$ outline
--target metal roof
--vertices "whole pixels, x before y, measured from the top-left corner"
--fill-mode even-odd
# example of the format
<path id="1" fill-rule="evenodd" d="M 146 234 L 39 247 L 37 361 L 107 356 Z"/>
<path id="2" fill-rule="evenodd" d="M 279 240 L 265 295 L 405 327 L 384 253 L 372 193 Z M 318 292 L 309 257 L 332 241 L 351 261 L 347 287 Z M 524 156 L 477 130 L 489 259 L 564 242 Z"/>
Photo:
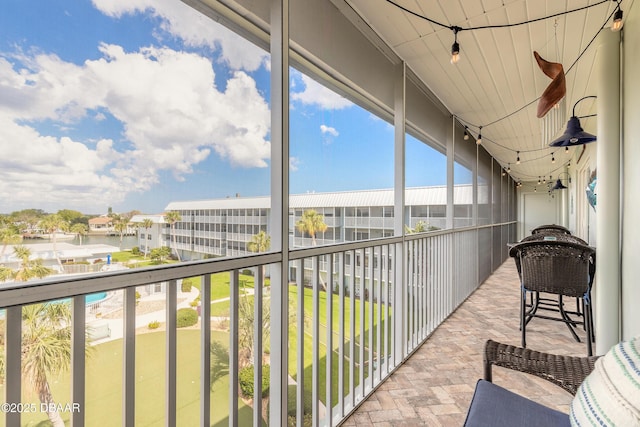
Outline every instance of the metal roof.
<path id="1" fill-rule="evenodd" d="M 392 189 L 384 189 L 380 190 L 366 190 L 341 192 L 311 193 L 291 195 L 290 200 L 290 208 L 353 207 L 388 206 L 394 206 L 394 193 Z M 243 197 L 188 201 L 178 201 L 169 203 L 166 208 L 167 211 L 174 210 L 240 209 L 270 208 L 270 197 L 265 195 L 260 197 Z M 406 206 L 447 205 L 447 186 L 424 187 L 410 188 L 406 190 L 405 201 Z M 472 204 L 473 188 L 471 184 L 454 186 L 454 204 Z M 485 191 L 480 187 L 480 191 Z"/>

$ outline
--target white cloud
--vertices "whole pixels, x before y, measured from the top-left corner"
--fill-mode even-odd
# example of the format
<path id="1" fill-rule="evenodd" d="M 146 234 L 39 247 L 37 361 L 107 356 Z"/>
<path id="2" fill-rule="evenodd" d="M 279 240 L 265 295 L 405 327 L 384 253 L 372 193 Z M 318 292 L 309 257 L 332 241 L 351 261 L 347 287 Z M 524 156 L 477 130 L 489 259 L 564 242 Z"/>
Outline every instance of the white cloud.
<path id="1" fill-rule="evenodd" d="M 293 91 L 299 87 L 294 81 L 291 86 L 292 90 L 291 99 L 295 101 L 299 101 L 305 104 L 309 104 L 316 105 L 323 109 L 337 110 L 353 106 L 353 103 L 345 98 L 337 94 L 304 74 L 303 73 L 292 73 L 295 79 L 298 75 L 304 84 L 304 89 L 298 92 Z"/>
<path id="2" fill-rule="evenodd" d="M 290 171 L 294 172 L 298 170 L 301 163 L 300 159 L 294 156 L 291 156 L 289 160 L 289 167 Z"/>
<path id="3" fill-rule="evenodd" d="M 339 133 L 335 128 L 327 126 L 323 124 L 323 125 L 320 126 L 320 129 L 322 134 L 327 134 L 336 137 L 340 134 Z"/>
<path id="4" fill-rule="evenodd" d="M 230 67 L 237 70 L 256 71 L 263 63 L 267 63 L 268 53 L 245 40 L 233 32 L 180 1 L 174 0 L 93 0 L 94 6 L 103 13 L 109 16 L 117 18 L 127 14 L 148 13 L 161 20 L 161 28 L 170 34 L 183 40 L 186 45 L 194 47 L 207 47 L 211 49 L 221 48 L 224 60 L 228 62 Z"/>
<path id="5" fill-rule="evenodd" d="M 93 205 L 121 202 L 130 192 L 147 190 L 157 182 L 160 171 L 169 171 L 180 180 L 213 151 L 233 165 L 243 167 L 265 167 L 270 154 L 268 137 L 270 122 L 268 103 L 260 94 L 253 79 L 239 70 L 229 79 L 224 93 L 215 88 L 212 64 L 206 59 L 195 54 L 175 51 L 168 48 L 142 48 L 136 52 L 126 52 L 119 46 L 106 44 L 99 47 L 104 57 L 77 65 L 63 61 L 58 56 L 41 54 L 21 57 L 16 68 L 5 58 L 0 57 L 0 176 L 0 212 L 6 200 L 19 205 L 21 201 L 31 208 L 35 199 L 45 206 L 49 198 L 71 208 L 75 202 Z M 77 141 L 71 138 L 41 134 L 36 129 L 41 120 L 72 128 L 83 120 L 100 120 L 110 114 L 123 125 L 124 140 Z"/>

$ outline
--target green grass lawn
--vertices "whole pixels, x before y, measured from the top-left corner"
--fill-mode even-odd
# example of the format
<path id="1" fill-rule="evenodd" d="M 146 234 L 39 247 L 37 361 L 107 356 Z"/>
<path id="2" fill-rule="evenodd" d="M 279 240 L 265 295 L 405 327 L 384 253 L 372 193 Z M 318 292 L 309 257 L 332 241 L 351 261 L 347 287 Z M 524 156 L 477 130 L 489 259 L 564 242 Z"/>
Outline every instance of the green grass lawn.
<path id="1" fill-rule="evenodd" d="M 92 355 L 87 364 L 87 398 L 86 407 L 81 409 L 86 413 L 87 425 L 105 425 L 95 420 L 112 420 L 109 425 L 121 426 L 122 378 L 122 339 L 94 346 Z M 164 426 L 165 338 L 163 331 L 138 335 L 136 341 L 136 426 Z M 201 352 L 198 330 L 178 330 L 178 425 L 198 425 L 199 415 L 199 371 Z M 345 296 L 345 337 L 344 358 L 347 362 L 343 374 L 343 396 L 349 391 L 350 360 L 354 361 L 354 387 L 360 382 L 360 353 L 361 337 L 360 318 L 361 302 L 359 298 L 354 300 L 354 354 L 350 355 L 351 300 Z M 305 287 L 304 292 L 305 318 L 304 343 L 305 406 L 309 412 L 312 393 L 313 346 L 312 339 L 313 290 Z M 319 292 L 320 345 L 318 353 L 320 400 L 324 403 L 326 399 L 326 358 L 328 354 L 326 344 L 327 325 L 326 304 L 327 292 Z M 211 393 L 212 411 L 212 426 L 227 426 L 229 402 L 227 375 L 215 384 Z M 333 351 L 329 352 L 332 358 L 332 405 L 338 401 L 339 327 L 339 294 L 333 294 Z M 379 326 L 377 308 L 374 304 L 373 341 L 369 349 L 369 318 L 370 302 L 364 301 L 365 323 L 363 338 L 365 365 L 369 358 L 369 351 L 376 351 L 378 328 L 390 328 L 390 310 L 382 315 L 382 322 Z M 295 317 L 289 329 L 289 374 L 295 379 L 297 375 L 297 335 Z M 60 403 L 70 403 L 69 378 L 67 374 L 61 378 L 52 380 L 51 385 L 56 401 Z M 23 425 L 43 427 L 50 425 L 43 414 L 23 414 Z M 221 296 L 228 297 L 229 273 L 217 275 L 212 284 L 212 289 L 222 289 Z M 240 425 L 251 425 L 252 410 L 240 401 Z M 229 300 L 212 304 L 212 315 L 228 316 Z M 292 285 L 289 290 L 290 312 L 296 313 L 298 288 Z M 218 340 L 228 347 L 229 333 L 212 331 L 212 340 Z M 34 402 L 38 404 L 37 396 L 25 395 L 24 403 Z M 295 413 L 295 398 L 290 404 Z M 0 396 L 4 394 L 3 385 L 0 385 Z M 251 276 L 246 276 L 245 280 L 253 282 Z M 0 419 L 0 427 L 4 427 L 4 419 Z"/>
<path id="2" fill-rule="evenodd" d="M 360 384 L 360 361 L 361 327 L 360 318 L 361 302 L 359 298 L 354 299 L 354 355 L 350 355 L 351 298 L 345 297 L 344 304 L 345 331 L 344 356 L 346 360 L 354 359 L 354 387 Z M 309 288 L 304 288 L 304 308 L 306 321 L 304 336 L 304 376 L 305 400 L 310 399 L 305 404 L 308 408 L 312 391 L 313 347 L 312 338 L 313 290 Z M 369 351 L 377 351 L 377 328 L 386 328 L 390 332 L 390 324 L 391 312 L 383 313 L 380 326 L 379 325 L 377 306 L 364 301 L 365 318 L 363 342 L 365 364 L 369 359 Z M 327 349 L 326 345 L 327 327 L 327 292 L 319 292 L 318 316 L 320 324 L 319 331 L 320 344 L 319 349 L 319 378 L 320 400 L 326 404 L 326 365 Z M 339 295 L 334 293 L 332 297 L 333 310 L 332 315 L 333 346 L 332 357 L 332 405 L 338 404 L 338 382 L 339 378 L 338 365 L 340 361 L 338 335 L 339 325 L 339 307 L 340 299 Z M 297 350 L 298 335 L 294 324 L 289 329 L 289 373 L 293 378 L 297 377 Z M 289 290 L 290 310 L 295 311 L 297 306 L 298 294 L 298 286 L 290 286 Z M 344 366 L 343 377 L 343 395 L 347 394 L 350 386 L 349 381 L 350 365 L 347 361 Z M 373 321 L 372 327 L 369 322 L 369 310 L 374 306 Z M 373 336 L 372 347 L 369 347 L 369 330 L 371 326 Z M 368 379 L 368 367 L 365 366 L 364 378 Z M 385 350 L 381 343 L 381 352 Z"/>
<path id="3" fill-rule="evenodd" d="M 122 340 L 116 340 L 95 346 L 91 357 L 87 362 L 86 381 L 87 397 L 86 406 L 80 409 L 85 413 L 86 426 L 120 426 L 122 417 Z M 165 333 L 155 332 L 136 336 L 136 426 L 164 426 L 165 407 L 164 402 L 165 376 Z M 201 353 L 198 330 L 178 330 L 177 426 L 192 426 L 199 425 L 199 372 Z M 211 403 L 211 426 L 220 427 L 228 425 L 229 395 L 228 375 L 215 383 L 210 395 Z M 54 399 L 59 403 L 72 403 L 70 398 L 69 373 L 60 378 L 50 380 Z M 22 426 L 46 427 L 50 425 L 44 413 L 22 414 Z M 239 400 L 239 426 L 252 425 L 252 409 Z M 227 333 L 212 331 L 212 340 L 218 340 L 228 347 L 229 337 Z M 23 390 L 23 403 L 35 403 L 39 409 L 38 397 Z M 4 417 L 0 417 L 0 427 L 5 425 Z M 4 395 L 4 386 L 0 384 L 0 395 Z M 68 425 L 69 414 L 62 414 Z"/>

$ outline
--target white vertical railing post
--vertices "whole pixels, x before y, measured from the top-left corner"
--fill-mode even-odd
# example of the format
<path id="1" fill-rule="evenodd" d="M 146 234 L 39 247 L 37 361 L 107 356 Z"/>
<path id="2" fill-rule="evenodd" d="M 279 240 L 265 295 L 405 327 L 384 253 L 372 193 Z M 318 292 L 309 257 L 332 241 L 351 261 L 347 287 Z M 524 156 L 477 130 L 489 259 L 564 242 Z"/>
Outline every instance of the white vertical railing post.
<path id="1" fill-rule="evenodd" d="M 229 427 L 238 427 L 238 388 L 239 367 L 238 363 L 239 349 L 239 279 L 238 270 L 232 270 L 230 273 L 230 322 L 229 365 Z"/>
<path id="2" fill-rule="evenodd" d="M 6 309 L 5 363 L 5 402 L 9 404 L 18 404 L 22 402 L 22 369 L 21 365 L 22 335 L 22 306 L 14 306 Z M 5 411 L 5 416 L 6 426 L 21 426 L 21 415 L 20 411 Z"/>
<path id="3" fill-rule="evenodd" d="M 296 306 L 296 326 L 297 342 L 296 355 L 297 353 L 296 366 L 296 423 L 297 427 L 303 427 L 304 407 L 304 383 L 305 379 L 304 370 L 304 341 L 305 337 L 304 324 L 304 258 L 297 261 L 298 267 L 296 271 L 297 297 Z"/>
<path id="4" fill-rule="evenodd" d="M 326 359 L 325 376 L 326 380 L 325 387 L 325 426 L 331 427 L 333 415 L 332 389 L 333 383 L 333 326 L 333 279 L 335 256 L 331 254 L 327 256 L 327 271 L 326 310 Z"/>
<path id="5" fill-rule="evenodd" d="M 211 274 L 205 274 L 201 279 L 200 302 L 201 328 L 201 350 L 202 348 L 200 392 L 201 396 L 200 407 L 200 421 L 202 426 L 210 426 L 211 408 L 211 400 L 210 396 L 211 390 L 211 354 L 210 350 L 211 346 Z"/>
<path id="6" fill-rule="evenodd" d="M 272 248 L 282 254 L 281 263 L 270 265 L 271 275 L 271 299 L 270 303 L 271 329 L 270 407 L 269 426 L 284 426 L 287 420 L 288 346 L 288 280 L 289 258 L 288 214 L 289 206 L 289 0 L 271 0 L 270 38 L 271 70 L 271 234 Z"/>
<path id="7" fill-rule="evenodd" d="M 85 424 L 84 416 L 85 400 L 85 370 L 86 324 L 86 311 L 85 296 L 81 295 L 73 298 L 71 341 L 72 345 L 71 363 L 72 391 L 72 404 L 81 409 L 78 411 L 73 411 L 71 415 L 73 427 L 83 427 Z"/>
<path id="8" fill-rule="evenodd" d="M 403 235 L 404 229 L 405 183 L 405 124 L 406 64 L 402 61 L 396 68 L 394 99 L 394 220 L 394 235 L 399 236 Z M 398 365 L 403 360 L 406 353 L 406 330 L 405 301 L 405 291 L 406 287 L 404 246 L 402 242 L 396 244 L 394 260 L 394 278 L 393 283 L 394 287 L 393 324 L 394 333 L 393 356 L 393 366 Z"/>
<path id="9" fill-rule="evenodd" d="M 255 273 L 254 290 L 254 338 L 253 336 L 254 344 L 254 358 L 253 362 L 254 366 L 254 384 L 253 427 L 262 427 L 262 381 L 263 371 L 262 367 L 263 341 L 263 327 L 264 323 L 263 314 L 263 283 L 264 279 L 262 266 L 260 266 Z"/>
<path id="10" fill-rule="evenodd" d="M 123 401 L 123 419 L 122 424 L 126 427 L 131 427 L 135 426 L 135 338 L 135 310 L 136 304 L 135 287 L 129 287 L 124 290 L 124 298 L 123 345 L 123 391 L 122 395 Z"/>
<path id="11" fill-rule="evenodd" d="M 344 379 L 345 353 L 344 349 L 345 345 L 345 290 L 345 252 L 339 252 L 338 269 L 338 276 L 339 314 L 338 323 L 339 327 L 338 332 L 338 408 L 337 410 L 340 418 L 342 419 L 345 415 L 344 404 Z"/>
<path id="12" fill-rule="evenodd" d="M 176 426 L 177 417 L 176 413 L 177 397 L 177 300 L 177 280 L 171 280 L 167 282 L 166 299 L 166 395 L 166 423 L 167 427 L 172 427 Z"/>

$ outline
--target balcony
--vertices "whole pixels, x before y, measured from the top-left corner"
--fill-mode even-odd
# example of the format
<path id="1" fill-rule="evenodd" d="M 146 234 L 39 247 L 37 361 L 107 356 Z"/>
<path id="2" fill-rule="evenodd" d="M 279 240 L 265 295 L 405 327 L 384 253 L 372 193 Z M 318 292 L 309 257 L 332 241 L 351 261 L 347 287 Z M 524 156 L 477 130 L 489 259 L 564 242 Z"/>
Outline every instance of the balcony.
<path id="1" fill-rule="evenodd" d="M 379 387 L 342 425 L 347 426 L 401 425 L 462 426 L 473 394 L 476 381 L 483 377 L 482 352 L 484 343 L 488 338 L 514 345 L 520 345 L 519 316 L 519 281 L 513 260 L 507 259 L 461 306 L 438 327 L 422 346 Z M 536 377 L 500 368 L 493 368 L 493 382 L 510 390 L 563 412 L 568 412 L 572 396 L 558 387 Z M 527 347 L 541 351 L 570 355 L 586 355 L 585 333 L 581 329 L 577 331 L 582 343 L 576 342 L 564 325 L 554 321 L 536 318 L 527 327 Z"/>
<path id="2" fill-rule="evenodd" d="M 49 379 L 56 404 L 75 404 L 83 410 L 62 412 L 63 419 L 73 421 L 73 425 L 94 425 L 96 418 L 107 413 L 116 414 L 123 425 L 130 425 L 153 413 L 159 425 L 208 425 L 217 422 L 232 425 L 260 425 L 269 403 L 271 425 L 282 425 L 288 417 L 321 427 L 368 418 L 370 423 L 396 412 L 375 413 L 392 402 L 405 417 L 403 405 L 415 408 L 414 415 L 426 420 L 463 418 L 475 381 L 481 374 L 480 348 L 485 338 L 517 342 L 517 278 L 508 263 L 475 293 L 486 265 L 502 265 L 504 244 L 513 233 L 513 223 L 488 227 L 446 231 L 290 251 L 287 269 L 281 269 L 282 253 L 269 253 L 240 258 L 198 261 L 144 269 L 4 285 L 0 289 L 4 309 L 5 380 L 2 386 L 6 402 L 41 405 L 22 372 L 21 355 L 28 343 L 28 326 L 23 321 L 24 307 L 38 302 L 64 299 L 72 309 L 73 317 L 57 326 L 71 333 L 71 361 L 67 371 Z M 572 340 L 556 325 L 538 334 L 542 320 L 531 325 L 530 346 L 542 349 L 565 347 L 572 353 L 582 353 L 582 345 L 571 351 Z M 240 371 L 246 365 L 254 365 L 253 389 L 260 390 L 263 363 L 270 363 L 271 386 L 266 400 L 240 398 Z M 186 306 L 193 297 L 179 285 L 188 279 L 199 288 L 201 319 L 190 329 L 178 328 L 177 308 Z M 104 366 L 116 366 L 108 375 L 110 390 L 97 386 L 96 359 Z M 6 425 L 24 425 L 34 420 L 32 414 L 4 413 Z M 106 317 L 106 307 L 84 299 L 96 293 L 107 293 L 114 316 Z M 287 292 L 271 284 L 280 269 L 289 275 Z M 251 337 L 247 343 L 247 313 L 241 310 L 249 295 L 252 303 Z M 226 366 L 209 350 L 215 341 L 223 345 L 227 355 Z M 227 314 L 219 313 L 220 289 L 226 284 Z M 149 355 L 151 334 L 160 334 L 160 350 Z M 150 299 L 160 305 L 152 320 L 143 308 Z M 161 323 L 163 332 L 146 333 L 151 320 Z M 487 237 L 494 251 L 477 250 Z M 163 363 L 157 372 L 146 369 L 159 360 Z M 216 282 L 218 273 L 225 273 L 226 281 Z M 333 289 L 332 299 L 324 289 Z M 402 385 L 407 391 L 393 391 Z M 105 342 L 111 352 L 104 354 Z"/>

